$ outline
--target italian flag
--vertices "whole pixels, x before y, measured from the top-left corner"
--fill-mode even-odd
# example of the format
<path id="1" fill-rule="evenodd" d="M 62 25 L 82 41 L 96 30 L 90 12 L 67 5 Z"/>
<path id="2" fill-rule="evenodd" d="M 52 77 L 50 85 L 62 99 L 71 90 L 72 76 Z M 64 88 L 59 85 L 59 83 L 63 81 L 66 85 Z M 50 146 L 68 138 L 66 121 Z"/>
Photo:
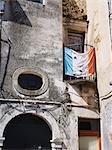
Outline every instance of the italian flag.
<path id="1" fill-rule="evenodd" d="M 91 47 L 87 52 L 83 53 L 79 53 L 75 51 L 72 49 L 65 47 L 64 50 L 64 63 L 65 75 L 72 76 L 77 77 L 75 78 L 86 77 L 95 77 L 96 73 L 96 67 L 95 69 L 96 65 L 95 63 L 96 61 L 95 52 L 95 48 Z"/>

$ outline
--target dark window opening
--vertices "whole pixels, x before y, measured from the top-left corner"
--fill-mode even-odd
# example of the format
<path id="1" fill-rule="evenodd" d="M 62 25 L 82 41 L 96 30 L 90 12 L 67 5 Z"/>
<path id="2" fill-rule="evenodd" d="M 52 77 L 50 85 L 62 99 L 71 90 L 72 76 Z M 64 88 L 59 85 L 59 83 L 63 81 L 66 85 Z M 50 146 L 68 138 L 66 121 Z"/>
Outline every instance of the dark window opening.
<path id="1" fill-rule="evenodd" d="M 43 4 L 43 0 L 27 0 L 30 1 L 35 2 Z"/>
<path id="2" fill-rule="evenodd" d="M 89 122 L 79 122 L 79 130 L 91 130 L 91 123 Z"/>
<path id="3" fill-rule="evenodd" d="M 7 124 L 5 129 L 3 135 L 5 138 L 5 140 L 3 144 L 3 150 L 36 150 L 40 148 L 38 147 L 42 147 L 39 149 L 46 150 L 51 150 L 51 146 L 50 141 L 52 138 L 52 132 L 50 128 L 46 122 L 41 118 L 35 115 L 31 114 L 22 114 L 18 116 L 17 116 L 14 118 Z"/>
<path id="4" fill-rule="evenodd" d="M 84 131 L 86 132 L 90 131 L 91 132 L 100 132 L 100 120 L 98 119 L 89 119 L 79 118 L 78 127 L 79 134 Z"/>
<path id="5" fill-rule="evenodd" d="M 18 83 L 21 88 L 28 90 L 37 90 L 41 88 L 43 83 L 42 78 L 40 76 L 33 74 L 28 74 L 22 73 L 24 74 L 20 74 L 18 78 Z"/>
<path id="6" fill-rule="evenodd" d="M 68 42 L 67 47 L 72 49 L 77 52 L 82 53 L 84 52 L 84 33 L 77 33 L 73 31 L 69 30 L 71 31 L 68 31 Z"/>
<path id="7" fill-rule="evenodd" d="M 64 51 L 64 80 L 70 80 L 77 79 L 77 77 L 73 76 L 69 75 L 71 74 L 67 75 L 65 72 L 65 48 L 68 48 L 68 52 L 70 48 L 71 49 L 79 53 L 84 53 L 84 47 L 85 49 L 84 45 L 85 33 L 83 32 L 84 33 L 77 32 L 73 30 L 69 30 L 68 28 L 67 33 L 64 43 L 63 47 Z M 79 76 L 78 79 L 82 79 L 82 77 L 80 78 Z M 72 68 L 72 66 L 69 67 Z"/>

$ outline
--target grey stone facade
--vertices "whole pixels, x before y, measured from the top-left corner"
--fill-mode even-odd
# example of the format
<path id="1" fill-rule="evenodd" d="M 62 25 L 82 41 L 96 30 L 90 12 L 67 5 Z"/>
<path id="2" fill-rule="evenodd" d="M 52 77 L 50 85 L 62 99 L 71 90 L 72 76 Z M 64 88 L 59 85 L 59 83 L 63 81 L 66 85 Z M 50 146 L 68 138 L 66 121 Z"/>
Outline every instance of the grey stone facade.
<path id="1" fill-rule="evenodd" d="M 68 149 L 69 150 L 79 150 L 78 133 L 78 117 L 87 118 L 99 118 L 98 105 L 98 101 L 95 96 L 97 93 L 96 84 L 84 82 L 80 84 L 70 84 L 63 80 L 63 28 L 62 5 L 62 1 L 58 0 L 47 0 L 45 6 L 39 3 L 34 2 L 25 0 L 21 0 L 17 1 L 15 0 L 13 1 L 7 1 L 6 6 L 6 12 L 3 18 L 2 27 L 2 39 L 6 41 L 10 40 L 11 50 L 6 42 L 2 41 L 1 54 L 1 65 L 0 82 L 2 87 L 1 92 L 0 101 L 1 99 L 0 112 L 0 145 L 2 148 L 4 138 L 3 133 L 6 126 L 11 119 L 23 113 L 33 113 L 40 116 L 48 122 L 52 129 L 52 150 Z M 19 93 L 17 89 L 13 86 L 13 76 L 15 71 L 20 68 L 32 69 L 40 69 L 47 74 L 48 80 L 48 87 L 46 91 L 42 94 L 38 96 L 24 96 L 24 94 Z M 30 110 L 27 108 L 29 107 L 33 108 Z"/>

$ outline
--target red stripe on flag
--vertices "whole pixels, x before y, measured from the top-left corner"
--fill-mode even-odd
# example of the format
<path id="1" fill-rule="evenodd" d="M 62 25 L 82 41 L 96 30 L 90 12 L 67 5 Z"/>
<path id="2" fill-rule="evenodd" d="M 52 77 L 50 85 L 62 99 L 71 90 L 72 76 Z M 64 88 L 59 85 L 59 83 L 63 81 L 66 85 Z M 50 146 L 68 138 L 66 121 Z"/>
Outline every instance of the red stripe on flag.
<path id="1" fill-rule="evenodd" d="M 88 67 L 88 71 L 89 75 L 95 75 L 96 71 L 96 59 L 95 52 L 95 48 L 91 48 L 89 55 L 89 60 Z"/>

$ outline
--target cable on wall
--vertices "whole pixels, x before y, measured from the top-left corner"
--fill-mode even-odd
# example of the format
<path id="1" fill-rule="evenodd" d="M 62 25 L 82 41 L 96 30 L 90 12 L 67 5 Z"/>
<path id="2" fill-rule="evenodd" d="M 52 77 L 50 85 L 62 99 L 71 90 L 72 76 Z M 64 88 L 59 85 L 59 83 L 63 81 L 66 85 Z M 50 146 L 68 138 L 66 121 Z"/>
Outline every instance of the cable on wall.
<path id="1" fill-rule="evenodd" d="M 7 70 L 9 62 L 11 49 L 11 42 L 8 38 L 8 41 L 2 40 L 1 38 L 1 41 L 7 44 L 8 44 L 9 48 L 8 49 L 8 53 L 6 62 L 5 69 L 3 75 L 2 81 L 0 86 L 0 90 L 3 91 L 3 86 L 5 81 L 6 73 L 7 75 Z"/>

